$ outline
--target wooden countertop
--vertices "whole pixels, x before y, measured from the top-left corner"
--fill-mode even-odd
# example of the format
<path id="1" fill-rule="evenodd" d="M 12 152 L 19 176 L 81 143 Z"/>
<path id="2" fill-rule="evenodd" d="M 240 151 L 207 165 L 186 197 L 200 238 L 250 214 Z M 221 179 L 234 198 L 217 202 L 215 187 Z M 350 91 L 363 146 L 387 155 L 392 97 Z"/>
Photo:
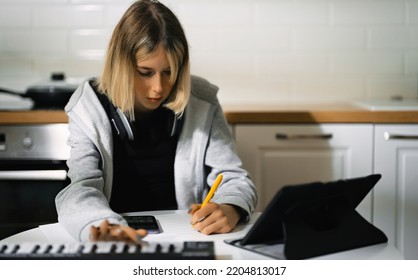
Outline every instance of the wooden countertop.
<path id="1" fill-rule="evenodd" d="M 418 111 L 373 111 L 356 106 L 351 103 L 347 102 L 311 103 L 302 103 L 290 103 L 267 105 L 232 105 L 228 104 L 223 106 L 224 112 L 227 119 L 231 124 L 271 123 L 357 123 L 412 123 L 410 124 L 418 123 Z"/>
<path id="2" fill-rule="evenodd" d="M 331 102 L 329 103 L 303 103 L 292 104 L 288 103 L 278 104 L 266 104 L 262 105 L 252 104 L 227 104 L 223 105 L 223 109 L 228 122 L 231 124 L 284 123 L 368 123 L 393 123 L 418 124 L 418 111 L 372 111 L 355 106 L 349 103 L 339 102 L 341 103 Z M 66 123 L 68 119 L 65 113 L 60 110 L 34 110 L 32 111 L 0 111 L 0 124 L 35 124 L 58 123 Z"/>
<path id="3" fill-rule="evenodd" d="M 0 124 L 38 124 L 59 123 L 68 123 L 68 118 L 64 111 L 60 110 L 33 110 L 31 111 L 0 111 Z"/>

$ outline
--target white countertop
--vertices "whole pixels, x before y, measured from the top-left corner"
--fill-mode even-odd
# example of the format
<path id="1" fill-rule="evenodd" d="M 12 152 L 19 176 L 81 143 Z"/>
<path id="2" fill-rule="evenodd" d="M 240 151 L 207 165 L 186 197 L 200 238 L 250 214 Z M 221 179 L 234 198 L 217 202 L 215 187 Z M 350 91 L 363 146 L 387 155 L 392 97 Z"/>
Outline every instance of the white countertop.
<path id="1" fill-rule="evenodd" d="M 31 99 L 27 98 L 24 98 L 18 95 L 0 92 L 0 110 L 29 110 L 34 107 L 34 103 Z"/>
<path id="2" fill-rule="evenodd" d="M 239 225 L 233 232 L 225 234 L 204 235 L 198 232 L 191 227 L 189 223 L 189 216 L 186 211 L 178 210 L 176 211 L 157 211 L 132 213 L 130 214 L 154 215 L 161 225 L 163 232 L 159 234 L 150 234 L 143 240 L 150 242 L 158 242 L 167 241 L 171 242 L 192 241 L 215 241 L 215 251 L 217 259 L 227 260 L 232 259 L 257 260 L 267 260 L 272 259 L 266 256 L 235 247 L 224 242 L 224 240 L 242 238 L 254 224 L 261 213 L 255 213 L 248 224 Z M 403 258 L 399 251 L 389 244 L 385 243 L 361 248 L 332 254 L 321 256 L 313 259 L 334 260 L 398 260 Z M 41 226 L 9 237 L 0 241 L 2 243 L 42 242 L 52 243 L 71 242 L 76 242 L 58 223 Z"/>

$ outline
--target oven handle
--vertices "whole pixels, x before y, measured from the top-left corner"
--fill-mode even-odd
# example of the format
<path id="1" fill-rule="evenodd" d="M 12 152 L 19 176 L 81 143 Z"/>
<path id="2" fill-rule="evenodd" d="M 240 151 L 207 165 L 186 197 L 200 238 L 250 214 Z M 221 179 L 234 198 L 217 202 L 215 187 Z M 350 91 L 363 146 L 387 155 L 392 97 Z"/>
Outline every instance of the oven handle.
<path id="1" fill-rule="evenodd" d="M 66 180 L 67 176 L 67 172 L 64 170 L 22 170 L 14 171 L 16 170 L 11 171 L 9 170 L 7 171 L 0 171 L 0 180 L 53 180 L 58 181 L 56 180 L 62 181 Z"/>

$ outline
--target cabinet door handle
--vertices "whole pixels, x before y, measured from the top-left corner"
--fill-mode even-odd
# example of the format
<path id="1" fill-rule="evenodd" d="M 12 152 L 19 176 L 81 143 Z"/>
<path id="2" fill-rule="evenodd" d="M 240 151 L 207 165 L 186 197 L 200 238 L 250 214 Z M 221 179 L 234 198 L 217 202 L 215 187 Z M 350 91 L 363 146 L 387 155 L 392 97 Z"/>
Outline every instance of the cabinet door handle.
<path id="1" fill-rule="evenodd" d="M 277 140 L 288 140 L 311 139 L 320 139 L 327 140 L 332 138 L 333 136 L 334 135 L 330 133 L 328 134 L 290 134 L 280 133 L 276 133 L 275 137 L 276 137 Z"/>
<path id="2" fill-rule="evenodd" d="M 387 140 L 418 140 L 418 135 L 409 135 L 395 134 L 388 132 L 384 132 L 384 139 Z"/>
<path id="3" fill-rule="evenodd" d="M 13 171 L 0 171 L 0 180 L 54 180 L 63 181 L 66 179 L 67 173 L 65 170 L 17 170 Z"/>

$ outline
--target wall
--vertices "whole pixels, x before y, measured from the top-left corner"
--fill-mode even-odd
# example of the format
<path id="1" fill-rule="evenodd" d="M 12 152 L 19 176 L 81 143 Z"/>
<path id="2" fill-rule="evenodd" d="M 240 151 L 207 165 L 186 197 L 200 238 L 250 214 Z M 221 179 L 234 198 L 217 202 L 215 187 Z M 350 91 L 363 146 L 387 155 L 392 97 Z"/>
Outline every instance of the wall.
<path id="1" fill-rule="evenodd" d="M 364 98 L 368 99 L 383 98 L 400 95 L 406 98 L 416 98 L 418 85 L 418 0 L 412 0 L 200 0 L 162 1 L 172 8 L 184 25 L 191 46 L 192 72 L 205 77 L 222 87 L 220 98 L 223 102 L 249 101 L 254 102 L 266 102 L 286 99 L 291 100 Z M 47 78 L 51 71 L 65 71 L 69 76 L 82 78 L 99 75 L 104 54 L 113 26 L 132 1 L 114 0 L 0 0 L 0 86 L 22 90 L 31 83 Z"/>

